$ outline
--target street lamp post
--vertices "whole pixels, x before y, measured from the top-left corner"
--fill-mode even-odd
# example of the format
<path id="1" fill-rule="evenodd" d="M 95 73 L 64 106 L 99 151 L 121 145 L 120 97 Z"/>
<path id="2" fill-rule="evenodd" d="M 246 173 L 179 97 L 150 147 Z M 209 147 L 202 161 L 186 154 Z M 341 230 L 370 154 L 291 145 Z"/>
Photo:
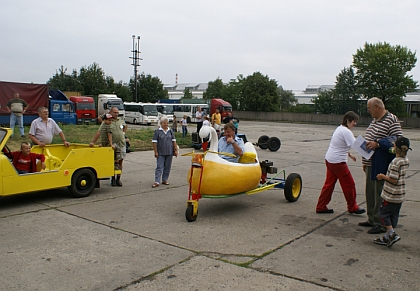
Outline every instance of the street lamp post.
<path id="1" fill-rule="evenodd" d="M 140 66 L 140 60 L 142 60 L 140 57 L 140 47 L 139 43 L 140 39 L 140 36 L 138 36 L 132 35 L 132 37 L 133 45 L 132 50 L 133 56 L 129 58 L 132 59 L 133 59 L 133 63 L 130 65 L 134 66 L 134 76 L 135 96 L 135 102 L 137 102 L 137 67 Z"/>

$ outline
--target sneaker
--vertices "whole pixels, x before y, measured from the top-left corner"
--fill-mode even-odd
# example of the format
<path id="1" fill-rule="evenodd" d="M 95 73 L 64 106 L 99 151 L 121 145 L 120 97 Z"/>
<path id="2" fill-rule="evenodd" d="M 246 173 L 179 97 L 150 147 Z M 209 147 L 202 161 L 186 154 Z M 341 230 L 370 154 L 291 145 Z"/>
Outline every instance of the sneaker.
<path id="1" fill-rule="evenodd" d="M 377 234 L 384 233 L 387 231 L 384 229 L 385 228 L 379 225 L 377 225 L 371 228 L 371 229 L 366 232 L 369 234 Z"/>
<path id="2" fill-rule="evenodd" d="M 358 208 L 357 210 L 349 212 L 349 213 L 354 214 L 362 214 L 366 212 L 366 210 L 362 208 Z"/>
<path id="3" fill-rule="evenodd" d="M 387 245 L 388 247 L 392 247 L 393 245 L 394 244 L 401 239 L 398 235 L 394 232 L 389 238 Z"/>
<path id="4" fill-rule="evenodd" d="M 389 240 L 383 236 L 384 237 L 380 237 L 373 240 L 374 243 L 377 244 L 381 245 L 388 246 L 389 242 Z"/>
<path id="5" fill-rule="evenodd" d="M 332 209 L 324 209 L 326 210 L 316 211 L 316 213 L 321 214 L 327 214 L 334 213 L 334 210 Z"/>
<path id="6" fill-rule="evenodd" d="M 26 137 L 24 136 L 26 135 L 21 135 L 22 138 Z"/>
<path id="7" fill-rule="evenodd" d="M 362 222 L 358 223 L 359 226 L 368 227 L 373 227 L 373 225 L 368 221 L 364 221 L 366 222 Z"/>

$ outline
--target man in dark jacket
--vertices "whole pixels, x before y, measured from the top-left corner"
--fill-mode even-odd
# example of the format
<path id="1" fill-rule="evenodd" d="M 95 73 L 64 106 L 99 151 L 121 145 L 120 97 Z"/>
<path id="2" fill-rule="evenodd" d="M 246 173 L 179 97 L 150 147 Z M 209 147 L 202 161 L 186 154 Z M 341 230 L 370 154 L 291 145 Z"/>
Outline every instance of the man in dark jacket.
<path id="1" fill-rule="evenodd" d="M 393 142 L 398 136 L 402 136 L 402 132 L 400 124 L 397 117 L 386 110 L 384 104 L 381 99 L 374 97 L 369 99 L 367 104 L 368 110 L 373 119 L 366 131 L 365 140 L 367 141 L 366 148 L 371 149 L 375 151 L 371 158 L 367 160 L 363 158 L 363 167 L 366 177 L 366 184 L 365 189 L 366 201 L 368 220 L 364 222 L 359 223 L 359 226 L 372 227 L 368 231 L 369 234 L 377 234 L 386 231 L 381 225 L 379 219 L 379 209 L 381 198 L 380 197 L 384 182 L 376 179 L 377 174 L 381 173 L 386 174 L 389 164 L 395 156 L 388 151 L 393 146 Z"/>

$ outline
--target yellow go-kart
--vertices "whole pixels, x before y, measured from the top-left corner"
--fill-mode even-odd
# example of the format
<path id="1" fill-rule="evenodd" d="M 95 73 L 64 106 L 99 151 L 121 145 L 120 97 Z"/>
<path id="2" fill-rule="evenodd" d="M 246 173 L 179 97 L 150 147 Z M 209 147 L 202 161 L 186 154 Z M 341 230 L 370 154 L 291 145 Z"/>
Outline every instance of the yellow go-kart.
<path id="1" fill-rule="evenodd" d="M 211 127 L 207 126 L 203 126 L 199 132 L 200 138 L 205 138 L 209 137 L 210 143 L 210 149 L 202 153 L 190 152 L 182 156 L 192 156 L 192 163 L 187 178 L 189 186 L 186 214 L 185 214 L 187 221 L 192 222 L 196 220 L 198 213 L 198 201 L 202 198 L 225 198 L 238 195 L 245 194 L 251 195 L 274 188 L 283 188 L 285 197 L 290 202 L 294 202 L 298 200 L 300 196 L 302 188 L 302 179 L 300 175 L 296 173 L 289 174 L 287 178 L 284 169 L 277 173 L 277 168 L 273 167 L 273 163 L 269 161 L 259 161 L 255 147 L 249 141 L 244 144 L 244 153 L 237 163 L 230 162 L 220 157 L 220 155 L 233 155 L 229 153 L 222 153 L 218 152 L 218 137 L 216 131 Z M 276 174 L 270 179 L 267 174 Z M 278 177 L 282 174 L 282 178 Z"/>
<path id="2" fill-rule="evenodd" d="M 14 167 L 8 155 L 10 152 L 6 144 L 12 133 L 11 128 L 0 128 L 0 197 L 25 193 L 54 189 L 64 187 L 68 187 L 71 194 L 75 197 L 85 197 L 90 195 L 95 188 L 99 188 L 100 185 L 99 180 L 107 180 L 116 174 L 121 173 L 121 170 L 114 170 L 114 150 L 110 147 L 90 147 L 86 144 L 73 144 L 67 147 L 63 144 L 47 145 L 43 147 L 35 146 L 31 148 L 31 153 L 43 154 L 45 158 L 46 169 L 42 170 L 39 164 L 38 172 L 23 174 L 19 174 Z"/>

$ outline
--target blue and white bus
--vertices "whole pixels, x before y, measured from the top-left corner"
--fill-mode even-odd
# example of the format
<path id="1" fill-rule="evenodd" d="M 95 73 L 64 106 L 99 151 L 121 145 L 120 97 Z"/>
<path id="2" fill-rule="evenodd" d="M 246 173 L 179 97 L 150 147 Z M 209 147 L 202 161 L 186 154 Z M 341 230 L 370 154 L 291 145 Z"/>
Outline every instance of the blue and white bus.
<path id="1" fill-rule="evenodd" d="M 207 104 L 171 104 L 173 105 L 174 115 L 177 119 L 177 121 L 180 121 L 183 117 L 185 114 L 187 117 L 187 122 L 190 123 L 195 123 L 196 121 L 196 117 L 197 107 L 201 107 L 202 111 L 206 112 L 207 116 L 210 112 L 209 111 L 209 105 Z"/>
<path id="2" fill-rule="evenodd" d="M 144 124 L 146 125 L 157 124 L 158 120 L 158 113 L 156 104 L 152 103 L 130 102 L 124 102 L 125 114 L 125 120 L 127 123 L 138 124 Z"/>

